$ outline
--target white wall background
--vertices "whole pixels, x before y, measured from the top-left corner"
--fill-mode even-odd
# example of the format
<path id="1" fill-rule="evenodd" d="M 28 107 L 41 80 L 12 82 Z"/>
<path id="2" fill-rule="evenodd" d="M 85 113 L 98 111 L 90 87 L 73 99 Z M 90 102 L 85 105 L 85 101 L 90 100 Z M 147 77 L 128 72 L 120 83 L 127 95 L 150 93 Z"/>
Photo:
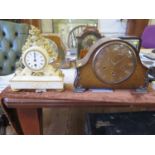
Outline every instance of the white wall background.
<path id="1" fill-rule="evenodd" d="M 99 19 L 98 23 L 98 27 L 101 33 L 103 33 L 103 35 L 107 36 L 120 35 L 124 35 L 126 30 L 127 22 L 127 20 L 113 19 Z"/>

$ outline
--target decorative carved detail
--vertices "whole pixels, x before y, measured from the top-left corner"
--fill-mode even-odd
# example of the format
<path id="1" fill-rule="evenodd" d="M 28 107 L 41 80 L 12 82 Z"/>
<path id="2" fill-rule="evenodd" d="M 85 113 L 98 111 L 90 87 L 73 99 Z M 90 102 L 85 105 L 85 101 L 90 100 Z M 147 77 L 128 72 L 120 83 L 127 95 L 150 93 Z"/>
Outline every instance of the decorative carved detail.
<path id="1" fill-rule="evenodd" d="M 57 52 L 53 50 L 56 50 L 57 47 L 54 46 L 56 46 L 54 42 L 44 37 L 43 36 L 38 28 L 37 28 L 32 25 L 31 24 L 31 29 L 29 31 L 29 35 L 27 39 L 25 44 L 22 49 L 22 52 L 26 51 L 27 49 L 33 46 L 40 46 L 46 49 L 50 57 L 54 58 L 56 59 L 58 55 L 57 54 L 59 53 L 55 53 Z"/>

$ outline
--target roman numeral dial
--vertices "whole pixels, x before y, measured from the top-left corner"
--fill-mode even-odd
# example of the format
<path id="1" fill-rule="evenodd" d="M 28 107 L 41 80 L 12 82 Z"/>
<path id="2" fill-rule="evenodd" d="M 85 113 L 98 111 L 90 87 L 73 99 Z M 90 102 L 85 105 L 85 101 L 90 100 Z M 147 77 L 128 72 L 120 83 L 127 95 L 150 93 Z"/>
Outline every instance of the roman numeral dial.
<path id="1" fill-rule="evenodd" d="M 32 70 L 38 71 L 44 68 L 46 64 L 46 59 L 44 55 L 40 51 L 34 50 L 32 50 L 28 52 L 27 53 L 25 56 L 25 63 L 28 68 Z"/>

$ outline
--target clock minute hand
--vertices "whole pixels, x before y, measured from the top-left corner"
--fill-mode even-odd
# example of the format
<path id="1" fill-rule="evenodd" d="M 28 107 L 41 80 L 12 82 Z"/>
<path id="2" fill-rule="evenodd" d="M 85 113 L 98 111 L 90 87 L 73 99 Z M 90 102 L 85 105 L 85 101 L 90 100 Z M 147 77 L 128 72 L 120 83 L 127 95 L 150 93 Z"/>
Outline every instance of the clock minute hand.
<path id="1" fill-rule="evenodd" d="M 116 65 L 117 65 L 123 61 L 126 57 L 121 58 L 123 59 L 118 60 L 115 64 Z"/>
<path id="2" fill-rule="evenodd" d="M 36 61 L 36 53 L 34 51 L 34 61 Z"/>

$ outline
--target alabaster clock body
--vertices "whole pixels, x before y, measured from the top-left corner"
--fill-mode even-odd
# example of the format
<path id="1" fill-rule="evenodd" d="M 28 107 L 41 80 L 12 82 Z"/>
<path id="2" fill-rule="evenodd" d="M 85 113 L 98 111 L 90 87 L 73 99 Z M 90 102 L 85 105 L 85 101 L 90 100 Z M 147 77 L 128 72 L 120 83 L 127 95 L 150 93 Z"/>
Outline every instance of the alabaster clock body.
<path id="1" fill-rule="evenodd" d="M 75 87 L 82 88 L 126 88 L 124 89 L 133 88 L 141 88 L 146 87 L 147 83 L 147 68 L 143 66 L 140 60 L 139 55 L 139 51 L 130 44 L 127 42 L 120 39 L 103 38 L 99 40 L 90 48 L 90 49 L 85 57 L 77 61 L 76 63 L 78 67 L 78 72 L 77 77 L 75 81 Z"/>
<path id="2" fill-rule="evenodd" d="M 20 59 L 19 63 L 14 76 L 10 81 L 11 87 L 13 90 L 30 89 L 40 90 L 53 89 L 63 90 L 64 86 L 64 76 L 62 72 L 59 68 L 58 59 L 58 52 L 56 52 L 56 48 L 54 48 L 52 41 L 48 40 L 49 39 L 44 38 L 40 32 L 40 30 L 32 26 L 31 25 L 31 29 L 29 31 L 29 35 L 25 44 L 22 49 L 22 55 Z"/>

